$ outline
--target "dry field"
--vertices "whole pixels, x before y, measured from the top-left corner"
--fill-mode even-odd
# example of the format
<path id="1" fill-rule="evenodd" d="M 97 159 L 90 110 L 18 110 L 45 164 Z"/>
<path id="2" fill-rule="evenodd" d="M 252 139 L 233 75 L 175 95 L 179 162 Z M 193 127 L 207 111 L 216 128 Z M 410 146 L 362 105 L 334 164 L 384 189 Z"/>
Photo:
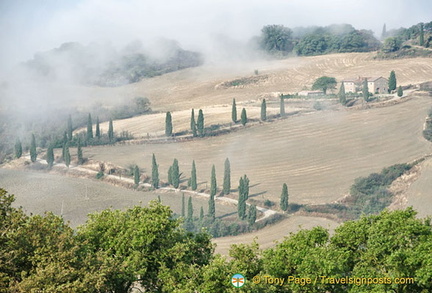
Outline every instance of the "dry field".
<path id="1" fill-rule="evenodd" d="M 58 175 L 38 172 L 29 172 L 17 170 L 0 169 L 0 187 L 15 195 L 16 199 L 15 206 L 21 206 L 29 213 L 38 214 L 42 214 L 46 211 L 50 211 L 60 216 L 63 207 L 63 216 L 66 221 L 70 221 L 70 224 L 75 227 L 85 222 L 88 214 L 96 211 L 100 211 L 107 208 L 124 209 L 137 205 L 146 204 L 151 200 L 155 200 L 160 196 L 162 203 L 170 206 L 174 212 L 181 214 L 181 194 L 176 194 L 172 192 L 143 192 L 130 190 L 123 188 L 110 185 L 101 181 L 67 177 Z M 201 206 L 203 206 L 205 212 L 207 212 L 208 203 L 207 199 L 197 197 L 193 197 L 194 215 L 198 217 Z M 216 209 L 217 216 L 231 215 L 237 211 L 236 207 L 225 205 L 218 205 Z M 185 196 L 186 204 L 189 197 Z"/>
<path id="2" fill-rule="evenodd" d="M 411 184 L 406 193 L 407 201 L 407 206 L 413 206 L 416 211 L 418 211 L 418 216 L 421 217 L 432 216 L 432 210 L 431 206 L 432 202 L 432 159 L 430 158 L 421 164 L 421 175 L 416 181 Z"/>

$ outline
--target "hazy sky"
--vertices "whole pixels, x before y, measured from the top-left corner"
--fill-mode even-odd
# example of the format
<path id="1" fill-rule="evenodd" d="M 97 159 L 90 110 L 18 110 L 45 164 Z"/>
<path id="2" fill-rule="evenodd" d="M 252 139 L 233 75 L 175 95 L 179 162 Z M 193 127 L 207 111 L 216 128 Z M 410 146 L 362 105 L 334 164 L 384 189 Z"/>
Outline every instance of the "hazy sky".
<path id="1" fill-rule="evenodd" d="M 419 22 L 428 22 L 432 20 L 432 0 L 284 0 L 219 0 L 215 1 L 195 0 L 79 0 L 75 1 L 43 0 L 0 0 L 0 67 L 7 68 L 18 62 L 30 59 L 35 52 L 49 50 L 65 42 L 76 41 L 86 44 L 94 41 L 107 42 L 120 46 L 137 39 L 146 41 L 155 37 L 163 37 L 178 40 L 185 49 L 196 49 L 205 48 L 212 45 L 211 37 L 223 35 L 233 39 L 247 40 L 254 35 L 258 35 L 262 26 L 269 24 L 282 24 L 289 27 L 316 25 L 327 25 L 335 23 L 349 23 L 359 29 L 370 29 L 379 35 L 385 22 L 388 29 L 410 26 Z"/>

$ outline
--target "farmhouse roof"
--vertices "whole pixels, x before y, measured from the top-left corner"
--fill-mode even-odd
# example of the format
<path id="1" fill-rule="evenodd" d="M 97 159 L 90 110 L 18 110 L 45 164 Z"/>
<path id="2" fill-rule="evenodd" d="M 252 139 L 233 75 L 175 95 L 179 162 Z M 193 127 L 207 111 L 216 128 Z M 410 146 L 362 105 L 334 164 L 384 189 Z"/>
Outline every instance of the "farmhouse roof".
<path id="1" fill-rule="evenodd" d="M 349 82 L 360 83 L 364 81 L 366 79 L 371 82 L 374 82 L 381 78 L 387 80 L 387 79 L 381 76 L 377 77 L 361 77 L 359 76 L 355 78 L 348 78 L 341 81 L 344 82 Z"/>

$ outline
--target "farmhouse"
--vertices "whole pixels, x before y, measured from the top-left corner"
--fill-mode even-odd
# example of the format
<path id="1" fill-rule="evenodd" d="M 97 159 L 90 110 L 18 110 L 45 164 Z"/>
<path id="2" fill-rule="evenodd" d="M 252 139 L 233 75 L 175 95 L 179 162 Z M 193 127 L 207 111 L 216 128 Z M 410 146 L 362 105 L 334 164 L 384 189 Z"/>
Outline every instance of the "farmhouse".
<path id="1" fill-rule="evenodd" d="M 388 93 L 388 81 L 386 78 L 379 76 L 381 77 L 362 77 L 358 76 L 360 77 L 354 78 L 346 79 L 342 81 L 344 85 L 345 89 L 345 92 L 349 92 L 356 93 L 362 91 L 363 83 L 365 79 L 367 79 L 368 85 L 368 91 L 375 94 L 376 93 L 381 94 Z"/>

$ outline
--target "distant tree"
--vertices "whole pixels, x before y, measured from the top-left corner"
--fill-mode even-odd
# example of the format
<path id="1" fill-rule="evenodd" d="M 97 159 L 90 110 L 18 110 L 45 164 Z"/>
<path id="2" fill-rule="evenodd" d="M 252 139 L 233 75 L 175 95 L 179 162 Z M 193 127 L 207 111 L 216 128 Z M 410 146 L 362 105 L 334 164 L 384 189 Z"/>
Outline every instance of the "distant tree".
<path id="1" fill-rule="evenodd" d="M 22 148 L 22 144 L 19 138 L 17 138 L 15 144 L 15 156 L 17 159 L 21 157 L 23 152 Z"/>
<path id="2" fill-rule="evenodd" d="M 182 194 L 182 202 L 181 211 L 181 215 L 184 219 L 185 215 L 185 197 L 183 192 Z"/>
<path id="3" fill-rule="evenodd" d="M 231 184 L 230 177 L 230 162 L 228 158 L 226 158 L 224 166 L 224 173 L 223 190 L 223 194 L 227 195 L 228 194 L 230 193 Z"/>
<path id="4" fill-rule="evenodd" d="M 194 137 L 198 136 L 197 135 L 197 127 L 196 122 L 194 116 L 194 109 L 192 109 L 191 114 L 191 120 L 190 125 L 193 136 Z"/>
<path id="5" fill-rule="evenodd" d="M 243 108 L 241 114 L 241 122 L 244 127 L 248 121 L 247 116 L 246 110 L 247 109 Z"/>
<path id="6" fill-rule="evenodd" d="M 199 112 L 197 122 L 197 128 L 199 136 L 202 137 L 204 136 L 204 117 L 202 109 L 200 109 Z"/>
<path id="7" fill-rule="evenodd" d="M 335 78 L 333 77 L 332 77 L 323 76 L 315 80 L 314 84 L 312 85 L 312 89 L 315 90 L 321 90 L 326 94 L 328 89 L 333 89 L 336 87 L 337 83 Z"/>
<path id="8" fill-rule="evenodd" d="M 244 182 L 243 191 L 245 199 L 246 201 L 249 197 L 249 186 L 250 181 L 248 177 L 246 176 L 248 175 L 244 175 L 243 178 L 243 184 Z"/>
<path id="9" fill-rule="evenodd" d="M 280 99 L 280 115 L 281 117 L 285 116 L 285 105 L 283 96 L 281 94 Z"/>
<path id="10" fill-rule="evenodd" d="M 346 96 L 345 89 L 343 81 L 342 83 L 339 91 L 338 98 L 339 96 L 339 101 L 342 105 L 346 105 Z"/>
<path id="11" fill-rule="evenodd" d="M 169 112 L 166 113 L 165 126 L 165 135 L 168 136 L 172 136 L 173 127 L 172 124 L 172 120 L 171 113 Z"/>
<path id="12" fill-rule="evenodd" d="M 195 162 L 194 160 L 192 164 L 191 177 L 191 188 L 192 190 L 196 190 L 197 188 L 197 184 L 196 167 Z"/>
<path id="13" fill-rule="evenodd" d="M 284 183 L 283 186 L 281 196 L 280 203 L 280 207 L 283 211 L 287 211 L 288 209 L 288 188 L 286 183 Z"/>
<path id="14" fill-rule="evenodd" d="M 235 123 L 237 123 L 237 114 L 236 103 L 235 99 L 233 99 L 232 106 L 232 121 Z"/>
<path id="15" fill-rule="evenodd" d="M 192 197 L 189 197 L 188 202 L 187 215 L 187 219 L 188 221 L 192 221 L 193 219 L 193 208 Z"/>
<path id="16" fill-rule="evenodd" d="M 134 184 L 137 185 L 139 184 L 140 180 L 140 171 L 138 166 L 136 165 L 135 164 L 133 175 L 134 173 Z"/>
<path id="17" fill-rule="evenodd" d="M 174 188 L 178 188 L 180 183 L 180 174 L 178 160 L 176 159 L 174 159 L 172 167 L 172 184 Z"/>
<path id="18" fill-rule="evenodd" d="M 388 53 L 397 51 L 401 48 L 402 44 L 402 40 L 400 38 L 396 37 L 389 37 L 385 39 L 381 49 L 383 52 Z"/>
<path id="19" fill-rule="evenodd" d="M 389 92 L 390 92 L 394 91 L 397 87 L 397 81 L 396 77 L 395 72 L 393 69 L 390 73 L 388 84 L 388 88 Z"/>
<path id="20" fill-rule="evenodd" d="M 173 185 L 173 181 L 172 177 L 173 178 L 172 174 L 173 172 L 172 173 L 173 168 L 172 170 L 172 165 L 171 165 L 168 170 L 168 183 L 172 185 Z"/>
<path id="21" fill-rule="evenodd" d="M 113 122 L 112 118 L 110 118 L 109 122 L 108 137 L 110 142 L 112 142 L 114 138 Z"/>
<path id="22" fill-rule="evenodd" d="M 266 121 L 267 120 L 266 109 L 266 101 L 264 98 L 261 105 L 261 119 L 262 121 Z"/>
<path id="23" fill-rule="evenodd" d="M 199 217 L 200 221 L 202 221 L 204 217 L 204 210 L 202 206 L 201 206 L 200 210 L 200 214 Z"/>
<path id="24" fill-rule="evenodd" d="M 49 168 L 51 168 L 53 166 L 54 162 L 54 149 L 52 144 L 51 143 L 48 147 L 46 156 L 46 160 Z"/>
<path id="25" fill-rule="evenodd" d="M 217 191 L 217 185 L 216 176 L 215 165 L 212 166 L 211 175 L 211 179 L 210 194 L 214 196 L 216 195 Z"/>
<path id="26" fill-rule="evenodd" d="M 384 23 L 381 36 L 381 40 L 384 40 L 385 39 L 387 34 L 386 29 L 386 24 Z"/>
<path id="27" fill-rule="evenodd" d="M 363 82 L 362 94 L 365 101 L 368 102 L 369 100 L 368 82 L 368 81 L 366 78 Z"/>
<path id="28" fill-rule="evenodd" d="M 71 157 L 69 147 L 69 143 L 67 142 L 66 141 L 64 149 L 65 148 L 64 154 L 65 153 L 64 157 L 64 161 L 66 166 L 69 167 L 71 161 Z"/>
<path id="29" fill-rule="evenodd" d="M 91 115 L 89 112 L 88 116 L 87 127 L 87 140 L 91 140 L 93 138 L 92 121 Z"/>
<path id="30" fill-rule="evenodd" d="M 420 29 L 419 38 L 419 42 L 420 46 L 424 46 L 424 27 L 423 23 L 420 23 Z"/>
<path id="31" fill-rule="evenodd" d="M 152 184 L 153 188 L 157 189 L 159 186 L 159 176 L 158 167 L 155 156 L 153 153 L 152 160 Z"/>
<path id="32" fill-rule="evenodd" d="M 36 143 L 34 134 L 32 134 L 30 149 L 30 154 L 31 162 L 35 162 L 37 158 Z"/>
<path id="33" fill-rule="evenodd" d="M 280 53 L 284 54 L 292 51 L 293 46 L 292 35 L 292 30 L 282 25 L 267 25 L 262 28 L 261 32 L 260 43 L 260 47 L 264 50 L 270 53 Z"/>
<path id="34" fill-rule="evenodd" d="M 251 227 L 254 223 L 255 223 L 257 215 L 257 210 L 256 205 L 252 205 L 249 207 L 248 214 L 248 222 Z"/>
<path id="35" fill-rule="evenodd" d="M 397 91 L 397 95 L 398 97 L 402 97 L 403 95 L 403 90 L 401 86 L 399 86 Z"/>
<path id="36" fill-rule="evenodd" d="M 243 177 L 241 177 L 239 182 L 239 186 L 238 191 L 239 189 L 238 206 L 238 213 L 239 219 L 244 220 L 246 216 L 246 200 L 247 200 L 245 196 L 245 188 L 244 181 Z"/>
<path id="37" fill-rule="evenodd" d="M 78 139 L 77 146 L 77 151 L 78 165 L 80 165 L 84 163 L 83 152 L 82 153 L 81 141 L 82 140 Z"/>
<path id="38" fill-rule="evenodd" d="M 98 116 L 97 115 L 96 122 L 96 130 L 95 135 L 99 140 L 101 136 L 100 128 L 100 125 Z"/>
<path id="39" fill-rule="evenodd" d="M 67 130 L 68 140 L 71 141 L 73 136 L 73 128 L 71 115 L 69 115 L 67 125 Z"/>

